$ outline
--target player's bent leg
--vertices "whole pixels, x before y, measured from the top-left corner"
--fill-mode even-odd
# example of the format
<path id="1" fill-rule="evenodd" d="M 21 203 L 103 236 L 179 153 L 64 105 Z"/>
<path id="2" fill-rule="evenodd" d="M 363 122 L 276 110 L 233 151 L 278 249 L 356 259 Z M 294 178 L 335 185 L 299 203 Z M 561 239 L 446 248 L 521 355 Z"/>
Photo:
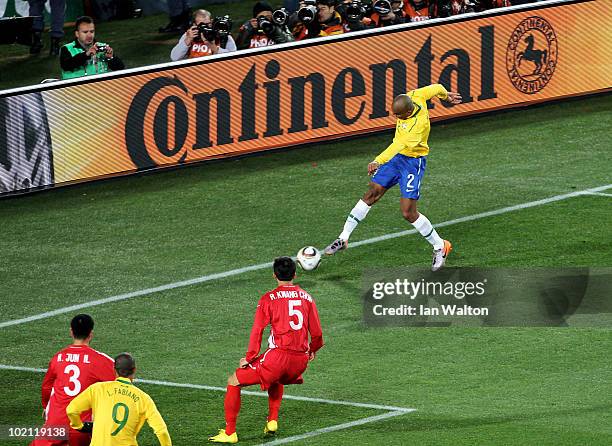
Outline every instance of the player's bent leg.
<path id="1" fill-rule="evenodd" d="M 371 208 L 385 193 L 387 189 L 379 184 L 370 181 L 368 190 L 364 195 L 362 199 L 358 201 L 347 217 L 342 231 L 338 238 L 324 249 L 324 253 L 327 255 L 332 255 L 348 247 L 348 240 L 350 236 L 359 223 L 366 217 Z"/>

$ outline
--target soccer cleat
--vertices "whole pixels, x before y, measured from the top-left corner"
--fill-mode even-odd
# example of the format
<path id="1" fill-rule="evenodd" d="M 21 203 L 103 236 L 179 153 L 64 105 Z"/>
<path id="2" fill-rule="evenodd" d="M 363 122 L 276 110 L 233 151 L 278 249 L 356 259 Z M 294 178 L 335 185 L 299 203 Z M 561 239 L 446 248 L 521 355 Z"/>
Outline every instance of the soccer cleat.
<path id="1" fill-rule="evenodd" d="M 348 245 L 348 241 L 338 238 L 323 250 L 326 255 L 333 255 L 339 251 L 347 249 Z"/>
<path id="2" fill-rule="evenodd" d="M 210 436 L 208 439 L 209 442 L 220 443 L 227 443 L 234 444 L 238 442 L 238 440 L 237 433 L 235 432 L 230 435 L 226 434 L 225 429 L 220 429 L 218 434 L 214 436 Z"/>
<path id="3" fill-rule="evenodd" d="M 278 424 L 277 420 L 268 420 L 264 428 L 264 434 L 274 435 L 277 432 L 278 428 Z"/>
<path id="4" fill-rule="evenodd" d="M 442 249 L 436 250 L 433 251 L 432 271 L 436 271 L 443 267 L 445 263 L 447 257 L 452 250 L 452 246 L 450 242 L 444 239 L 444 245 Z"/>

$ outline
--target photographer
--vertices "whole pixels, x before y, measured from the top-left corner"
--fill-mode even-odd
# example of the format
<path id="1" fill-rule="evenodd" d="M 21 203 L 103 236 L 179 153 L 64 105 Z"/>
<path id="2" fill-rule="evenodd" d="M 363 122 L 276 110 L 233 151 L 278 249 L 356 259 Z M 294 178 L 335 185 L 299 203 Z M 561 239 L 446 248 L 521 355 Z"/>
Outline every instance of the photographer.
<path id="1" fill-rule="evenodd" d="M 336 0 L 316 0 L 316 7 L 311 1 L 305 0 L 305 6 L 298 11 L 298 17 L 299 21 L 293 31 L 294 35 L 296 36 L 296 40 L 300 40 L 308 38 L 322 37 L 332 35 L 341 34 L 345 32 L 341 15 L 335 10 Z"/>
<path id="2" fill-rule="evenodd" d="M 201 9 L 194 12 L 192 25 L 181 37 L 178 42 L 172 50 L 170 56 L 172 61 L 176 61 L 184 59 L 202 57 L 208 56 L 214 54 L 236 51 L 236 44 L 230 34 L 231 26 L 231 21 L 228 16 L 217 18 L 213 22 L 210 11 Z"/>
<path id="3" fill-rule="evenodd" d="M 263 47 L 293 41 L 293 37 L 284 25 L 286 17 L 282 20 L 275 19 L 273 16 L 273 9 L 266 1 L 258 1 L 253 8 L 253 18 L 244 23 L 241 27 L 237 39 L 237 45 L 239 49 Z"/>
<path id="4" fill-rule="evenodd" d="M 404 7 L 404 11 L 406 19 L 406 22 L 415 22 L 428 20 L 436 16 L 434 12 L 435 7 L 435 3 L 439 1 L 439 0 L 405 0 Z M 443 2 L 450 1 L 454 1 L 452 0 L 441 0 Z"/>
<path id="5" fill-rule="evenodd" d="M 125 67 L 123 63 L 114 53 L 113 49 L 106 43 L 95 41 L 95 26 L 92 18 L 88 16 L 84 16 L 77 19 L 75 25 L 75 40 L 61 47 L 60 54 L 61 75 L 62 79 L 68 79 L 122 69 Z"/>
<path id="6" fill-rule="evenodd" d="M 372 21 L 370 18 L 371 12 L 372 14 L 371 4 L 365 4 L 360 0 L 344 0 L 340 5 L 336 6 L 336 11 L 339 13 L 343 20 L 343 27 L 345 32 L 357 31 L 373 27 Z"/>
<path id="7" fill-rule="evenodd" d="M 431 16 L 441 18 L 472 12 L 479 10 L 479 5 L 475 2 L 471 0 L 433 0 L 432 2 L 436 12 Z M 483 2 L 477 2 L 480 4 Z"/>
<path id="8" fill-rule="evenodd" d="M 401 1 L 397 1 L 392 3 L 388 0 L 376 0 L 373 5 L 373 13 L 370 17 L 375 28 L 405 23 L 405 21 L 401 7 Z"/>

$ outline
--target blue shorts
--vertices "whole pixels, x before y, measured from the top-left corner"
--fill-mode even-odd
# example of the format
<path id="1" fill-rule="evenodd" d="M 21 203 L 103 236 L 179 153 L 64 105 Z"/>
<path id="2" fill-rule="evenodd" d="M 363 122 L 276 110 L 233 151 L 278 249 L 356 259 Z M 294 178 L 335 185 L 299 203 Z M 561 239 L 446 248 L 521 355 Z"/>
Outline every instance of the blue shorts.
<path id="1" fill-rule="evenodd" d="M 426 166 L 426 156 L 415 158 L 406 156 L 401 154 L 396 154 L 391 160 L 379 167 L 379 168 L 372 178 L 373 182 L 387 189 L 388 189 L 399 183 L 402 197 L 411 199 L 418 200 L 420 195 L 420 187 Z"/>

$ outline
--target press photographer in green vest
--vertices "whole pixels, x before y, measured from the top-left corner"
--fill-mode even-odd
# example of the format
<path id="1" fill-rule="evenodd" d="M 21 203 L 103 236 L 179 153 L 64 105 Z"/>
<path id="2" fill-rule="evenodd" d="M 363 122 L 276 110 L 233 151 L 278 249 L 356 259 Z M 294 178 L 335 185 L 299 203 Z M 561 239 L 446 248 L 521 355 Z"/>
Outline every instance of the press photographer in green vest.
<path id="1" fill-rule="evenodd" d="M 77 19 L 75 25 L 75 39 L 71 42 L 63 46 L 60 51 L 60 61 L 62 73 L 62 79 L 68 79 L 97 74 L 123 69 L 125 67 L 122 61 L 115 55 L 110 45 L 95 40 L 95 26 L 92 18 L 88 16 L 84 16 Z"/>

